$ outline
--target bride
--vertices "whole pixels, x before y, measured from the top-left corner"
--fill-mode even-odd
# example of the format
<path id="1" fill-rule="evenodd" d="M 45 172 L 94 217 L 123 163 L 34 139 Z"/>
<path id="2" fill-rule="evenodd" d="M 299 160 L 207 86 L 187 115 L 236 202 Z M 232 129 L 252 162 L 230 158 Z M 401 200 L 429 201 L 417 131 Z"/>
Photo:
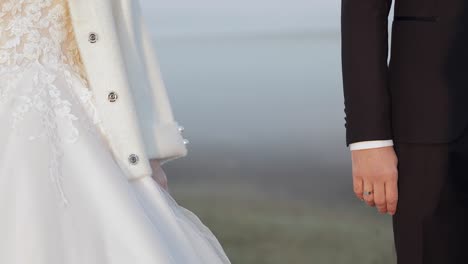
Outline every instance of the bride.
<path id="1" fill-rule="evenodd" d="M 180 128 L 174 120 L 165 89 L 162 82 L 150 39 L 136 0 L 0 0 L 0 153 L 0 263 L 5 264 L 173 264 L 207 264 L 230 263 L 217 240 L 195 215 L 178 205 L 163 187 L 152 179 L 165 176 L 159 164 L 186 155 L 186 150 Z M 152 168 L 149 159 L 154 160 Z"/>

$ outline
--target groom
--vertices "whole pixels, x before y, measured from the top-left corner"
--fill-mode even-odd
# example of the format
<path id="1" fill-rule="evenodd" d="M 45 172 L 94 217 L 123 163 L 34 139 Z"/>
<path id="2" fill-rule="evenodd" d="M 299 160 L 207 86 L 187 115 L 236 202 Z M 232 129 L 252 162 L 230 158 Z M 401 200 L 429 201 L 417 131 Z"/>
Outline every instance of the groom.
<path id="1" fill-rule="evenodd" d="M 390 56 L 388 42 L 388 17 L 392 0 L 342 0 L 342 53 L 347 139 L 352 155 L 354 190 L 357 196 L 371 206 L 377 207 L 378 211 L 392 215 L 398 264 L 451 264 L 468 263 L 468 0 L 396 0 L 392 28 Z"/>

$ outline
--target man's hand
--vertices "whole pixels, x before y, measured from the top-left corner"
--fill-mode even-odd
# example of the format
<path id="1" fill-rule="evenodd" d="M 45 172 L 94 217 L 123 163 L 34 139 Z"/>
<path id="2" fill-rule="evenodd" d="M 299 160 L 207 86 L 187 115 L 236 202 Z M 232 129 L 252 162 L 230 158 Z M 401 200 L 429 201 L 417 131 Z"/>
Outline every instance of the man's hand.
<path id="1" fill-rule="evenodd" d="M 168 181 L 167 177 L 160 164 L 158 160 L 151 160 L 150 162 L 152 169 L 153 172 L 152 177 L 164 190 L 168 191 Z"/>
<path id="2" fill-rule="evenodd" d="M 364 201 L 371 206 L 376 206 L 379 212 L 393 215 L 396 213 L 398 198 L 398 190 L 397 186 L 398 178 L 398 172 L 397 168 L 398 160 L 393 147 L 377 148 L 351 151 L 352 155 L 352 167 L 354 191 L 357 197 Z"/>

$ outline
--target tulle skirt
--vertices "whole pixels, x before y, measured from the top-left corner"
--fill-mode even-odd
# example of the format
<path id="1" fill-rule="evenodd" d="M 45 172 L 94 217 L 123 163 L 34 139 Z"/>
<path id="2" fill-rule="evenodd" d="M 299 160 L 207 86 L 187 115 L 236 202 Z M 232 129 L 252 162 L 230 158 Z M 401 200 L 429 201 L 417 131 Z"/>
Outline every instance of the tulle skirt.
<path id="1" fill-rule="evenodd" d="M 0 78 L 9 79 L 8 83 L 0 83 L 0 202 L 0 264 L 141 264 L 170 263 L 185 264 L 196 263 L 205 264 L 230 263 L 215 237 L 193 213 L 181 207 L 150 177 L 129 182 L 115 161 L 103 134 L 99 128 L 98 113 L 93 112 L 92 97 L 82 81 L 65 71 L 52 71 L 37 65 L 25 70 L 0 74 Z"/>

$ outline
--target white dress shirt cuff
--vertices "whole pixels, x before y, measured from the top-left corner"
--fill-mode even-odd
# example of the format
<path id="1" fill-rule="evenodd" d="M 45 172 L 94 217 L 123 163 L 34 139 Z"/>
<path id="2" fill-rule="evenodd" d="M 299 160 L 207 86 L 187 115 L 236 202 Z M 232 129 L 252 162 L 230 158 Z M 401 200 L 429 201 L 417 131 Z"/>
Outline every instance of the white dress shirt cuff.
<path id="1" fill-rule="evenodd" d="M 349 145 L 351 151 L 356 150 L 360 150 L 376 148 L 387 147 L 392 146 L 394 145 L 393 140 L 376 140 L 372 141 L 365 141 L 353 143 Z"/>

